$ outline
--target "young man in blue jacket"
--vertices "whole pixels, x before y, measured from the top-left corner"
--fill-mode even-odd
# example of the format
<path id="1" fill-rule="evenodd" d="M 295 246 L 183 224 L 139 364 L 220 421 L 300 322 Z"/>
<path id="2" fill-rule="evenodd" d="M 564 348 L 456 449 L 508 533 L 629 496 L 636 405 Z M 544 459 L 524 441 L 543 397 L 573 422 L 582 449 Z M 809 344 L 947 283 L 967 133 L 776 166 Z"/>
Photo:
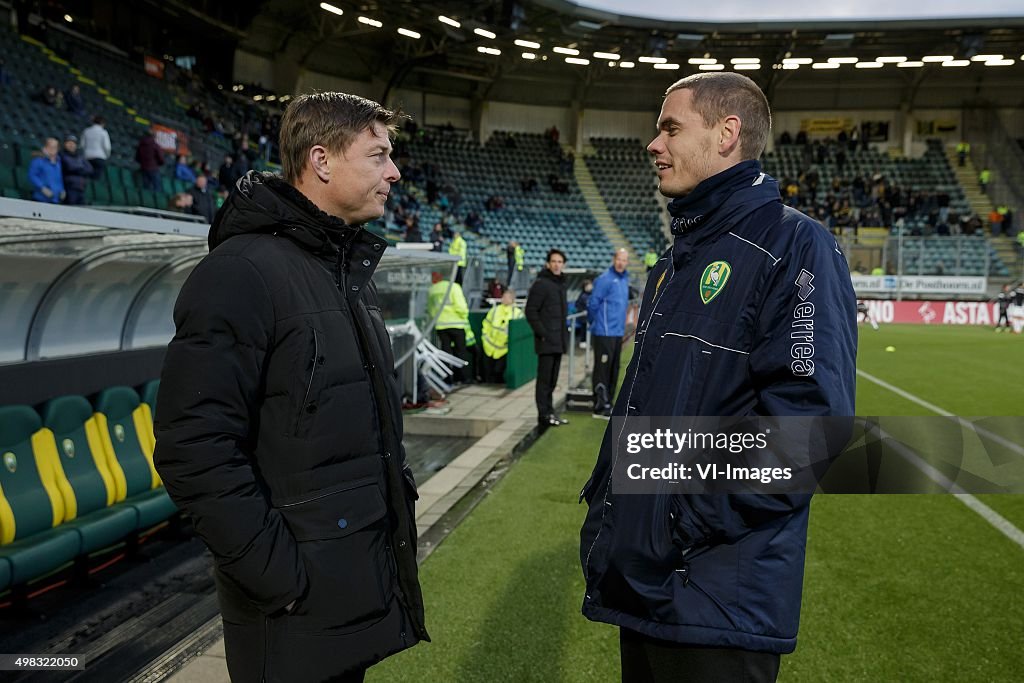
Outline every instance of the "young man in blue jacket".
<path id="1" fill-rule="evenodd" d="M 593 475 L 581 493 L 590 506 L 581 534 L 581 561 L 586 581 L 583 615 L 619 626 L 623 681 L 775 681 L 782 655 L 796 648 L 810 495 L 625 495 L 615 490 L 610 477 L 618 458 L 628 463 L 631 456 L 617 445 L 617 433 L 642 428 L 646 416 L 852 416 L 855 406 L 856 302 L 846 261 L 833 237 L 816 221 L 781 203 L 777 182 L 762 172 L 758 161 L 770 134 L 770 112 L 766 98 L 754 82 L 738 73 L 698 73 L 674 83 L 667 92 L 658 121 L 658 134 L 648 147 L 657 168 L 661 193 L 671 198 L 673 244 L 651 271 L 641 306 L 633 354 Z"/>
<path id="2" fill-rule="evenodd" d="M 625 320 L 629 297 L 628 251 L 620 249 L 615 252 L 612 266 L 595 279 L 593 290 L 589 298 L 587 308 L 595 359 L 592 380 L 594 400 L 593 415 L 598 418 L 609 419 L 612 413 L 612 398 L 619 372 L 621 347 L 625 329 Z"/>

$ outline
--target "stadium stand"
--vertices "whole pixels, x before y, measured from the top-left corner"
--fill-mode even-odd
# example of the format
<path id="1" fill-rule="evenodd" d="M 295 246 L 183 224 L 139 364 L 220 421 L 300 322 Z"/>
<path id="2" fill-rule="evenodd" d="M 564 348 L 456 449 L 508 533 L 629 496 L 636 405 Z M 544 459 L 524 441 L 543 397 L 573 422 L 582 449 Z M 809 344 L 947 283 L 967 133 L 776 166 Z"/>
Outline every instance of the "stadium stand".
<path id="1" fill-rule="evenodd" d="M 400 163 L 404 152 L 419 166 L 431 165 L 437 169 L 435 183 L 449 186 L 451 196 L 446 197 L 469 245 L 470 256 L 481 256 L 484 274 L 489 278 L 506 270 L 505 248 L 509 240 L 519 241 L 525 250 L 528 265 L 539 266 L 549 248 L 557 246 L 567 251 L 571 267 L 604 268 L 612 248 L 600 231 L 582 196 L 560 149 L 542 135 L 497 131 L 481 146 L 464 132 L 429 129 L 407 139 L 398 152 Z M 415 173 L 410 174 L 407 162 L 399 167 L 404 168 L 405 180 L 398 186 L 393 206 L 401 203 L 403 196 L 410 193 L 425 198 L 427 177 L 419 180 Z M 444 216 L 436 203 L 420 205 L 420 229 L 426 231 Z M 483 220 L 478 230 L 466 228 L 465 221 L 471 212 Z M 488 199 L 502 198 L 502 208 L 488 208 Z M 535 189 L 525 189 L 529 178 L 537 182 Z"/>
<path id="2" fill-rule="evenodd" d="M 657 180 L 650 156 L 639 139 L 612 138 L 590 138 L 596 154 L 584 158 L 615 222 L 629 241 L 636 253 L 642 254 L 653 245 L 658 252 L 665 240 L 661 230 L 661 213 L 665 212 L 666 201 L 657 194 Z"/>

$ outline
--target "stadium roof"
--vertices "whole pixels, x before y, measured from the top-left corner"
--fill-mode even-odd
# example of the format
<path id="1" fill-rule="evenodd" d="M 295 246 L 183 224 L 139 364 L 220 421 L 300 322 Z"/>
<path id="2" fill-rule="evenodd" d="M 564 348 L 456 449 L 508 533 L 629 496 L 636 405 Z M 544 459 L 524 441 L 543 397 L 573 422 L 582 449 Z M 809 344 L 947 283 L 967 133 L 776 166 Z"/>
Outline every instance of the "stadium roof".
<path id="1" fill-rule="evenodd" d="M 936 15 L 891 22 L 874 22 L 861 13 L 855 18 L 816 22 L 795 13 L 793 20 L 758 23 L 748 14 L 726 24 L 705 24 L 625 17 L 580 7 L 565 0 L 536 0 L 532 2 L 475 2 L 388 0 L 324 3 L 266 0 L 248 26 L 238 47 L 276 60 L 294 60 L 297 67 L 359 81 L 382 81 L 380 98 L 401 87 L 468 97 L 566 105 L 572 102 L 616 108 L 638 101 L 636 95 L 662 92 L 666 83 L 699 70 L 743 70 L 771 94 L 780 86 L 856 85 L 897 90 L 904 101 L 941 84 L 947 96 L 963 88 L 966 96 L 981 83 L 1019 104 L 1024 73 L 1024 5 L 1017 0 L 993 0 L 982 9 L 961 8 L 984 16 L 955 20 L 938 12 L 948 12 L 950 2 L 929 3 Z M 990 8 L 1005 8 L 1006 17 L 992 18 Z M 639 10 L 659 3 L 633 2 Z M 816 106 L 845 106 L 822 101 Z M 720 5 L 736 10 L 736 1 Z M 869 0 L 857 0 L 857 10 Z"/>

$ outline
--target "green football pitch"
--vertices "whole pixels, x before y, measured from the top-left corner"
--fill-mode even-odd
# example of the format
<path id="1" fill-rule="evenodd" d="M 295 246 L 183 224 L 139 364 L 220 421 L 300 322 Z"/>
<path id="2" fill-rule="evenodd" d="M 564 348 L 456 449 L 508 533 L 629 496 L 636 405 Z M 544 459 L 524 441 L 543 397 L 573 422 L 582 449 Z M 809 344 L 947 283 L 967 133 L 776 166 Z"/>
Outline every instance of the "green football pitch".
<path id="1" fill-rule="evenodd" d="M 941 495 L 819 495 L 812 502 L 800 634 L 796 653 L 783 657 L 780 681 L 1019 681 L 1024 672 L 1024 548 L 955 496 Z M 613 626 L 588 622 L 579 612 L 584 587 L 578 559 L 578 530 L 586 509 L 577 503 L 578 491 L 589 476 L 606 423 L 584 414 L 570 414 L 571 425 L 549 431 L 517 462 L 472 513 L 424 562 L 421 573 L 432 643 L 422 644 L 375 667 L 368 674 L 369 681 L 616 681 L 619 676 L 617 632 Z M 860 331 L 857 413 L 863 415 L 935 415 L 934 409 L 965 416 L 1024 414 L 1024 336 L 997 334 L 986 328 L 891 326 Z M 1015 529 L 1024 529 L 1024 495 L 989 495 L 976 497 Z"/>

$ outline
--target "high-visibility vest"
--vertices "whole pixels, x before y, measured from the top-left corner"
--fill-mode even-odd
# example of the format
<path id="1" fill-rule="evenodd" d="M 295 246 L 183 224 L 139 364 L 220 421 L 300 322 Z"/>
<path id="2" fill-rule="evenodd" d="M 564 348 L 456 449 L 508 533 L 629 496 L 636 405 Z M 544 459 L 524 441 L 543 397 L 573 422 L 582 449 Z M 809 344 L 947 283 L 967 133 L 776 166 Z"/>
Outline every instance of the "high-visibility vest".
<path id="1" fill-rule="evenodd" d="M 969 153 L 970 149 L 970 144 L 965 142 L 961 142 L 956 145 L 956 151 L 959 153 L 963 152 L 964 153 Z"/>
<path id="2" fill-rule="evenodd" d="M 441 280 L 429 287 L 427 301 L 427 314 L 432 319 L 440 313 L 438 317 L 435 329 L 440 330 L 457 328 L 469 330 L 468 313 L 468 306 L 461 286 L 457 283 L 450 283 L 445 280 Z M 442 309 L 441 305 L 450 284 L 451 290 L 448 300 Z"/>
<path id="3" fill-rule="evenodd" d="M 658 258 L 658 254 L 653 251 L 648 251 L 645 255 L 644 259 L 646 267 L 652 267 L 657 264 Z"/>
<path id="4" fill-rule="evenodd" d="M 517 245 L 514 251 L 514 256 L 515 266 L 517 271 L 522 271 L 524 267 L 524 250 L 521 246 Z"/>
<path id="5" fill-rule="evenodd" d="M 980 172 L 979 177 L 979 182 L 983 184 L 987 184 L 990 180 L 991 174 L 990 170 L 985 169 Z"/>
<path id="6" fill-rule="evenodd" d="M 508 328 L 511 320 L 523 318 L 523 312 L 513 305 L 497 304 L 491 308 L 483 320 L 482 325 L 482 342 L 484 351 L 487 356 L 496 360 L 505 356 L 508 352 Z"/>
<path id="7" fill-rule="evenodd" d="M 464 238 L 460 235 L 455 237 L 449 247 L 449 253 L 458 256 L 459 260 L 457 264 L 460 267 L 465 267 L 467 264 L 467 244 Z"/>

